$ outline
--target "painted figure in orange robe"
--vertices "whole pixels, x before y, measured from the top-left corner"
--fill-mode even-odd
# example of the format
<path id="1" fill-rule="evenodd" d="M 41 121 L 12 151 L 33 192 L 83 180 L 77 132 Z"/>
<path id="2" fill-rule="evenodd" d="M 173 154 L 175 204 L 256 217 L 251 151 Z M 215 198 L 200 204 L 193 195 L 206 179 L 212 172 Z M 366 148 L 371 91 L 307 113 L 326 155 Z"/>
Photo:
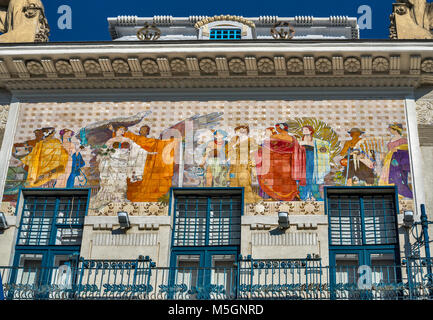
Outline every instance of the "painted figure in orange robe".
<path id="1" fill-rule="evenodd" d="M 264 192 L 275 200 L 288 201 L 299 200 L 298 183 L 301 187 L 306 185 L 306 169 L 305 162 L 306 158 L 305 149 L 301 147 L 296 139 L 292 136 L 288 134 L 288 125 L 284 123 L 276 124 L 277 133 L 264 141 L 261 147 L 258 151 L 256 165 L 258 178 L 261 189 Z"/>
<path id="2" fill-rule="evenodd" d="M 178 143 L 175 139 L 163 140 L 146 137 L 149 133 L 150 129 L 148 126 L 146 131 L 143 126 L 140 130 L 140 136 L 127 131 L 123 136 L 132 140 L 141 147 L 150 153 L 147 157 L 141 181 L 131 182 L 128 178 L 127 199 L 133 202 L 156 202 L 169 191 L 172 185 L 172 179 L 174 172 L 174 152 Z"/>

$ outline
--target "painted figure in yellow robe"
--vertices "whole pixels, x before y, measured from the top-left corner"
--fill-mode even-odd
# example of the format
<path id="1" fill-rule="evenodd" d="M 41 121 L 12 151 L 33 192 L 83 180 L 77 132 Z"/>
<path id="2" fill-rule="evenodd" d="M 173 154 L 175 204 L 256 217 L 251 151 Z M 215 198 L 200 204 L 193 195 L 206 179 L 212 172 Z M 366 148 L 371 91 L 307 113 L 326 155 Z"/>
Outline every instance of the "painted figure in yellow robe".
<path id="1" fill-rule="evenodd" d="M 253 158 L 253 154 L 257 152 L 258 146 L 255 140 L 249 136 L 249 127 L 245 125 L 235 127 L 235 135 L 229 143 L 228 151 L 228 155 L 230 163 L 229 175 L 230 179 L 230 187 L 244 187 L 244 195 L 245 203 L 253 203 L 261 200 L 261 197 L 252 190 L 252 177 L 255 176 L 255 167 Z"/>
<path id="2" fill-rule="evenodd" d="M 133 182 L 128 179 L 127 199 L 133 202 L 156 202 L 169 191 L 172 185 L 172 180 L 174 172 L 174 150 L 176 149 L 178 141 L 174 139 L 162 140 L 147 137 L 148 131 L 146 135 L 137 135 L 128 131 L 124 135 L 124 137 L 129 138 L 149 153 L 147 157 L 141 181 Z"/>
<path id="3" fill-rule="evenodd" d="M 56 179 L 64 173 L 69 161 L 69 153 L 64 149 L 60 140 L 54 138 L 55 130 L 54 128 L 42 128 L 44 136 L 43 140 L 39 141 L 28 155 L 20 160 L 28 167 L 28 173 L 26 183 L 26 187 L 39 187 L 51 181 Z"/>

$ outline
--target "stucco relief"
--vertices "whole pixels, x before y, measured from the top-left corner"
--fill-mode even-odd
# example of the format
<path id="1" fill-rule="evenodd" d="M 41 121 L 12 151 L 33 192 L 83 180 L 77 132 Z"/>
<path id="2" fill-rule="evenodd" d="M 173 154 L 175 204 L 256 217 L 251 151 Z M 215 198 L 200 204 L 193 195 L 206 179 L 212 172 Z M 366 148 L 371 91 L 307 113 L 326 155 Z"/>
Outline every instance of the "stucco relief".
<path id="1" fill-rule="evenodd" d="M 260 202 L 256 204 L 249 204 L 246 206 L 246 210 L 245 214 L 255 216 L 274 216 L 278 215 L 278 212 L 287 212 L 291 215 L 324 215 L 324 203 L 317 201 L 305 201 L 283 202 L 271 202 L 267 201 L 265 202 Z"/>
<path id="2" fill-rule="evenodd" d="M 50 30 L 48 24 L 45 14 L 44 6 L 40 0 L 5 0 L 0 3 L 0 32 L 3 33 L 0 37 L 0 43 L 31 42 L 47 42 Z"/>
<path id="3" fill-rule="evenodd" d="M 5 129 L 7 121 L 9 110 L 10 106 L 8 105 L 0 105 L 0 130 Z"/>
<path id="4" fill-rule="evenodd" d="M 433 125 L 433 100 L 420 100 L 415 104 L 417 104 L 416 108 L 417 112 L 417 116 L 418 124 L 427 125 Z"/>
<path id="5" fill-rule="evenodd" d="M 125 202 L 123 203 L 111 203 L 99 209 L 89 209 L 89 216 L 117 216 L 117 213 L 121 211 L 126 212 L 131 216 L 168 216 L 168 204 L 160 202 L 135 203 L 129 202 Z"/>

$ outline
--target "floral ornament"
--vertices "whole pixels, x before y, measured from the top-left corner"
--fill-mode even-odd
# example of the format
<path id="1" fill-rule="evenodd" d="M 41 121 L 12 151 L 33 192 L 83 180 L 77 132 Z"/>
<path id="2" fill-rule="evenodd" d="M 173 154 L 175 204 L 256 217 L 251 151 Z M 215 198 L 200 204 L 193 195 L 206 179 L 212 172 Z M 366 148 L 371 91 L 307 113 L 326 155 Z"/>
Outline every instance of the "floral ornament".
<path id="1" fill-rule="evenodd" d="M 212 74 L 210 73 L 215 73 L 217 69 L 216 64 L 212 59 L 208 58 L 203 58 L 205 59 L 201 59 L 199 65 L 201 70 L 205 73 Z"/>
<path id="2" fill-rule="evenodd" d="M 234 58 L 229 61 L 229 69 L 234 73 L 243 73 L 246 71 L 246 67 L 244 62 L 242 59 L 238 58 Z"/>
<path id="3" fill-rule="evenodd" d="M 45 71 L 42 65 L 37 61 L 31 61 L 27 62 L 27 68 L 30 74 L 37 75 L 41 75 L 45 74 Z"/>
<path id="4" fill-rule="evenodd" d="M 429 73 L 433 73 L 433 59 L 427 59 L 423 61 L 421 65 L 421 70 L 424 72 Z"/>
<path id="5" fill-rule="evenodd" d="M 304 70 L 304 64 L 302 60 L 298 58 L 289 58 L 287 62 L 287 67 L 288 71 L 294 73 L 298 73 Z"/>
<path id="6" fill-rule="evenodd" d="M 150 59 L 144 59 L 141 64 L 144 73 L 149 74 L 155 74 L 159 72 L 159 69 L 157 64 L 154 60 Z"/>
<path id="7" fill-rule="evenodd" d="M 361 69 L 361 64 L 359 60 L 355 58 L 347 58 L 344 62 L 344 69 L 349 72 L 351 73 L 355 73 L 360 71 L 359 70 Z"/>
<path id="8" fill-rule="evenodd" d="M 130 69 L 128 63 L 122 59 L 115 59 L 112 63 L 112 67 L 115 72 L 119 74 L 126 74 L 130 72 Z"/>
<path id="9" fill-rule="evenodd" d="M 170 63 L 171 70 L 176 73 L 182 73 L 186 71 L 187 70 L 186 63 L 181 59 L 172 59 Z"/>
<path id="10" fill-rule="evenodd" d="M 316 63 L 315 63 L 317 71 L 318 71 L 321 73 L 327 73 L 331 71 L 332 65 L 331 61 L 327 58 L 321 58 L 317 59 Z"/>
<path id="11" fill-rule="evenodd" d="M 60 75 L 68 75 L 73 74 L 73 69 L 69 62 L 65 60 L 58 60 L 55 64 L 56 69 Z"/>
<path id="12" fill-rule="evenodd" d="M 318 214 L 321 212 L 319 203 L 315 201 L 305 201 L 304 203 L 303 201 L 299 207 L 301 212 L 306 215 L 311 214 Z"/>
<path id="13" fill-rule="evenodd" d="M 263 73 L 272 73 L 275 69 L 273 60 L 272 60 L 269 58 L 262 58 L 258 60 L 257 65 L 258 70 Z"/>
<path id="14" fill-rule="evenodd" d="M 85 70 L 88 74 L 100 74 L 102 71 L 102 69 L 100 65 L 96 60 L 90 59 L 88 60 L 86 60 L 83 64 L 83 66 Z"/>
<path id="15" fill-rule="evenodd" d="M 387 59 L 384 57 L 378 57 L 373 60 L 372 65 L 373 70 L 377 72 L 385 72 L 389 70 L 390 65 L 388 59 Z"/>

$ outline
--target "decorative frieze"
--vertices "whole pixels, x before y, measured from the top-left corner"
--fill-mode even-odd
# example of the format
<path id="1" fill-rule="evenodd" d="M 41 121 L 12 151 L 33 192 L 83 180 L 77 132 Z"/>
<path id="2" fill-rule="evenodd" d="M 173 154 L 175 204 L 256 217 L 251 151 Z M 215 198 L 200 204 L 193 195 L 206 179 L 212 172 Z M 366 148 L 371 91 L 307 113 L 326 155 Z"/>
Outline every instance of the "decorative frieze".
<path id="1" fill-rule="evenodd" d="M 283 202 L 270 202 L 264 201 L 254 204 L 250 204 L 246 206 L 246 215 L 267 216 L 274 216 L 278 215 L 278 212 L 287 212 L 291 215 L 324 215 L 324 203 L 316 201 L 305 201 Z"/>
<path id="2" fill-rule="evenodd" d="M 332 85 L 333 76 L 346 76 L 357 75 L 368 76 L 372 86 L 378 75 L 387 75 L 408 77 L 422 74 L 427 76 L 417 81 L 433 81 L 428 76 L 433 73 L 433 58 L 422 59 L 419 55 L 411 55 L 405 63 L 399 54 L 388 57 L 366 55 L 345 57 L 340 55 L 329 58 L 324 56 L 315 57 L 311 55 L 302 57 L 294 56 L 257 56 L 249 55 L 244 57 L 239 56 L 235 57 L 220 56 L 199 58 L 195 56 L 177 57 L 119 57 L 114 58 L 104 57 L 83 59 L 78 57 L 57 60 L 49 58 L 25 60 L 21 59 L 15 59 L 8 63 L 5 59 L 0 59 L 0 81 L 8 81 L 5 79 L 24 80 L 35 78 L 39 80 L 51 78 L 68 78 L 74 75 L 78 78 L 105 79 L 115 79 L 119 77 L 143 78 L 150 77 L 190 77 L 211 76 L 216 77 L 245 76 L 258 78 L 271 76 L 284 77 L 290 75 L 301 76 L 326 76 L 330 78 L 326 83 Z M 351 80 L 363 81 L 359 78 L 345 78 Z M 399 78 L 387 78 L 392 82 Z M 402 65 L 408 69 L 403 70 Z M 382 85 L 388 85 L 382 81 Z"/>
<path id="3" fill-rule="evenodd" d="M 126 212 L 132 216 L 164 216 L 168 215 L 168 205 L 163 203 L 157 202 L 145 202 L 141 203 L 135 202 L 127 202 L 123 203 L 111 203 L 99 209 L 89 209 L 89 216 L 117 216 L 117 213 L 121 211 Z"/>
<path id="4" fill-rule="evenodd" d="M 304 201 L 282 202 L 278 202 L 262 201 L 262 202 L 246 205 L 245 210 L 245 215 L 254 216 L 278 216 L 278 212 L 287 212 L 291 215 L 325 215 L 324 201 Z M 405 210 L 413 210 L 413 200 L 399 199 L 399 207 L 401 213 Z M 431 112 L 432 115 L 431 120 L 433 124 L 433 106 Z"/>

